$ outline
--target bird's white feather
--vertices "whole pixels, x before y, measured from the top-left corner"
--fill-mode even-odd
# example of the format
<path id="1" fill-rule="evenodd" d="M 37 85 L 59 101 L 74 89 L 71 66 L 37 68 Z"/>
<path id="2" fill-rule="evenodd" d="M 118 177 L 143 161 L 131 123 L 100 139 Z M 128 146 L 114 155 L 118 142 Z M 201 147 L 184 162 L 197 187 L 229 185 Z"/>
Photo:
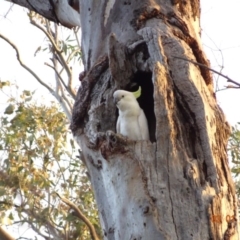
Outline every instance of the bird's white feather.
<path id="1" fill-rule="evenodd" d="M 126 91 L 122 90 L 119 90 L 115 91 L 113 96 L 119 110 L 119 116 L 117 122 L 116 129 L 117 127 L 117 133 L 119 133 L 123 135 L 128 137 L 133 140 L 149 140 L 149 134 L 147 120 L 145 115 L 143 111 L 140 107 L 133 93 Z"/>
<path id="2" fill-rule="evenodd" d="M 141 108 L 140 116 L 139 114 L 138 121 L 139 125 L 141 129 L 142 140 L 149 140 L 149 133 L 147 120 L 145 115 L 142 109 Z M 141 127 L 141 126 L 147 126 L 142 128 Z"/>

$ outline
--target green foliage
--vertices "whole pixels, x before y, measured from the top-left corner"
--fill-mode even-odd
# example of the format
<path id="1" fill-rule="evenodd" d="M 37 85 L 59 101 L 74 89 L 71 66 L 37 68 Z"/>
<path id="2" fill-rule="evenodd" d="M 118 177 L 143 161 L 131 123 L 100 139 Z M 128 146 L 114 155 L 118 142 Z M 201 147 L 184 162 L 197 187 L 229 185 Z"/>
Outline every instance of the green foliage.
<path id="1" fill-rule="evenodd" d="M 41 234 L 47 238 L 48 234 L 54 239 L 67 239 L 86 240 L 91 239 L 89 232 L 85 224 L 73 214 L 71 209 L 58 198 L 56 192 L 68 199 L 78 206 L 81 211 L 87 216 L 100 232 L 99 228 L 97 212 L 89 181 L 85 173 L 86 170 L 77 156 L 78 154 L 77 150 L 68 128 L 68 123 L 65 115 L 55 103 L 50 106 L 43 105 L 30 101 L 35 93 L 24 90 L 20 96 L 21 101 L 17 103 L 16 99 L 12 98 L 8 107 L 6 108 L 5 113 L 0 119 L 0 151 L 1 155 L 0 164 L 0 203 L 0 219 L 7 219 L 8 223 L 13 223 L 17 221 L 21 223 L 28 223 L 37 234 Z"/>
<path id="2" fill-rule="evenodd" d="M 72 60 L 74 64 L 76 62 L 81 62 L 82 56 L 81 48 L 80 48 L 76 39 L 76 36 L 73 36 L 72 33 L 64 40 L 61 40 L 57 38 L 58 37 L 54 35 L 51 37 L 56 38 L 56 44 L 64 55 L 66 57 L 66 61 L 68 65 Z M 43 52 L 48 51 L 50 54 L 52 51 L 52 46 L 50 43 L 49 39 L 47 39 L 47 46 L 42 48 L 40 45 L 37 49 L 36 48 L 35 55 L 42 50 Z M 51 31 L 48 32 L 51 34 Z"/>
<path id="3" fill-rule="evenodd" d="M 27 90 L 22 91 L 18 97 L 9 97 L 6 102 L 8 103 L 0 120 L 0 220 L 6 224 L 27 224 L 36 234 L 35 240 L 41 235 L 41 239 L 67 239 L 86 240 L 91 239 L 88 229 L 83 221 L 78 218 L 73 210 L 62 201 L 66 198 L 79 208 L 95 227 L 100 236 L 100 230 L 96 208 L 89 181 L 85 174 L 86 170 L 77 156 L 79 154 L 68 128 L 68 121 L 66 117 L 70 118 L 73 100 L 76 94 L 73 84 L 72 66 L 76 62 L 81 62 L 81 51 L 76 28 L 65 37 L 65 31 L 33 11 L 29 11 L 28 15 L 31 23 L 46 34 L 46 47 L 40 46 L 35 50 L 34 57 L 40 52 L 48 50 L 51 55 L 51 63 L 45 63 L 55 71 L 55 79 L 49 84 L 40 78 L 31 68 L 21 64 L 40 84 L 47 88 L 61 105 L 61 108 L 55 104 L 50 105 L 38 104 L 42 101 L 33 102 L 34 93 Z M 6 98 L 12 89 L 10 81 L 0 81 L 0 92 L 4 90 Z M 14 44 L 13 46 L 20 58 L 19 50 Z M 65 115 L 60 109 L 65 110 Z M 60 199 L 60 195 L 64 198 Z"/>
<path id="4" fill-rule="evenodd" d="M 70 34 L 65 41 L 61 41 L 60 43 L 62 51 L 63 51 L 66 56 L 71 56 L 71 59 L 74 59 L 75 62 L 75 60 L 80 61 L 82 57 L 81 51 L 78 45 L 77 44 L 73 45 L 72 44 L 77 41 L 74 39 L 68 39 L 70 38 Z"/>
<path id="5" fill-rule="evenodd" d="M 236 186 L 237 193 L 239 198 L 240 198 L 240 182 L 239 178 L 240 170 L 240 121 L 237 125 L 232 128 L 232 133 L 229 140 L 228 148 L 228 152 L 230 156 L 233 166 L 232 166 L 231 170 L 234 175 L 235 182 Z"/>
<path id="6" fill-rule="evenodd" d="M 232 168 L 232 172 L 235 173 L 236 176 L 238 176 L 240 172 L 240 132 L 239 127 L 240 123 L 239 123 L 234 127 L 232 129 L 232 133 L 230 137 L 229 142 L 228 150 L 230 154 L 232 163 L 234 164 L 234 167 Z"/>
<path id="7" fill-rule="evenodd" d="M 10 82 L 8 81 L 1 81 L 0 79 L 0 89 L 4 88 L 2 87 L 10 86 Z"/>

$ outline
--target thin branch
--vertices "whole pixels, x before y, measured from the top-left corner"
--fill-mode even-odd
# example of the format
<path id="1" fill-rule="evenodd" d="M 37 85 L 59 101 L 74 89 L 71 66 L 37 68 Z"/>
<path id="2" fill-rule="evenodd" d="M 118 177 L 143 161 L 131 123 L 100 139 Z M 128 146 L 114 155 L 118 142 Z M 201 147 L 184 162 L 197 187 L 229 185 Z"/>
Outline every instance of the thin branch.
<path id="1" fill-rule="evenodd" d="M 239 89 L 240 88 L 240 84 L 239 86 L 228 85 L 227 87 L 226 85 L 226 89 L 232 88 L 233 89 Z"/>
<path id="2" fill-rule="evenodd" d="M 37 22 L 32 19 L 30 20 L 31 24 L 32 24 L 38 28 L 43 32 L 44 32 L 44 33 L 48 38 L 52 45 L 55 51 L 57 51 L 60 55 L 61 53 L 61 51 L 56 44 L 53 38 L 50 34 L 50 33 L 47 32 L 43 27 L 38 24 L 37 23 Z"/>
<path id="3" fill-rule="evenodd" d="M 68 89 L 68 88 L 60 74 L 58 73 L 57 69 L 53 66 L 46 62 L 44 64 L 49 67 L 52 68 L 57 75 L 61 82 L 65 88 L 67 91 Z"/>
<path id="4" fill-rule="evenodd" d="M 51 221 L 51 218 L 50 220 L 43 216 L 38 214 L 33 210 L 35 209 L 41 211 L 41 209 L 35 205 L 32 209 L 28 208 L 29 209 L 23 208 L 21 208 L 21 213 L 24 213 L 28 216 L 30 216 L 34 218 L 39 222 L 39 221 L 47 225 L 45 226 L 48 231 L 48 233 L 54 235 L 54 237 L 59 237 L 59 233 L 62 238 L 63 236 L 63 235 L 59 230 L 55 228 Z M 42 233 L 33 223 L 35 221 L 31 221 L 26 218 L 22 216 L 24 219 L 18 222 L 24 223 L 22 222 L 24 222 L 28 223 L 31 227 L 37 234 L 43 236 L 41 237 L 47 238 L 47 236 Z M 22 206 L 13 205 L 17 208 L 21 207 Z M 16 221 L 15 223 L 17 223 Z"/>
<path id="5" fill-rule="evenodd" d="M 24 240 L 29 240 L 29 238 L 21 237 L 20 237 L 15 240 L 17 240 L 26 239 Z"/>
<path id="6" fill-rule="evenodd" d="M 68 97 L 66 95 L 64 91 L 63 90 L 62 88 L 61 90 L 61 99 L 65 100 L 63 101 L 59 101 L 61 104 L 64 103 L 66 108 L 67 108 L 70 116 L 69 120 L 70 119 L 71 121 L 71 115 L 73 107 L 73 103 L 70 102 Z"/>
<path id="7" fill-rule="evenodd" d="M 59 103 L 62 107 L 64 111 L 67 116 L 68 119 L 71 120 L 71 117 L 72 107 L 70 103 L 66 97 L 64 93 L 62 87 L 61 90 L 61 95 L 63 96 L 61 96 L 58 94 L 55 96 L 57 99 Z M 60 80 L 63 85 L 65 85 L 64 81 L 63 80 L 60 75 L 55 68 L 47 63 L 44 64 L 48 66 L 49 67 L 50 67 L 54 70 L 56 74 L 58 74 Z M 73 98 L 75 99 L 75 95 Z M 66 90 L 67 92 L 67 89 Z"/>
<path id="8" fill-rule="evenodd" d="M 67 116 L 67 117 L 70 122 L 71 118 L 72 106 L 68 100 L 65 95 L 64 88 L 63 90 L 62 83 L 67 91 L 69 92 L 67 87 L 65 87 L 65 83 L 61 76 L 61 75 L 58 71 L 58 61 L 56 61 L 55 56 L 57 55 L 53 54 L 54 60 L 53 58 L 54 67 L 46 63 L 44 64 L 50 67 L 55 71 L 56 89 L 57 93 L 57 97 L 58 101 L 62 107 L 64 111 Z M 70 94 L 71 96 L 71 92 L 70 90 Z M 61 91 L 61 95 L 60 93 Z"/>
<path id="9" fill-rule="evenodd" d="M 51 35 L 41 26 L 38 24 L 33 20 L 31 20 L 31 23 L 42 31 L 43 31 L 46 36 L 47 36 L 51 43 L 54 49 L 57 53 L 61 60 L 61 64 L 63 64 L 65 69 L 66 69 L 67 74 L 69 79 L 69 83 L 73 82 L 72 81 L 72 72 L 70 68 L 66 62 L 62 54 L 62 51 L 59 49 Z"/>
<path id="10" fill-rule="evenodd" d="M 76 49 L 68 56 L 67 60 L 66 61 L 68 65 L 69 63 L 72 59 L 75 54 L 79 51 L 81 50 L 78 48 Z"/>
<path id="11" fill-rule="evenodd" d="M 54 235 L 54 239 L 59 239 L 63 238 L 63 234 L 57 229 L 54 226 L 52 222 L 47 219 L 47 217 L 37 214 L 33 209 L 22 209 L 23 213 L 24 212 L 30 216 L 34 217 L 34 218 L 43 223 L 44 223 L 46 230 L 47 228 L 48 234 Z M 38 228 L 32 223 L 28 220 L 26 220 L 27 223 L 31 225 L 32 229 L 37 232 L 37 233 L 41 235 L 40 229 L 36 229 Z"/>
<path id="12" fill-rule="evenodd" d="M 62 97 L 70 110 L 72 113 L 73 106 L 72 108 L 73 104 L 71 103 L 70 102 L 68 98 L 67 98 L 65 93 L 62 91 Z"/>
<path id="13" fill-rule="evenodd" d="M 197 65 L 201 67 L 203 67 L 223 77 L 228 80 L 226 81 L 229 82 L 230 82 L 236 85 L 240 88 L 240 83 L 237 82 L 233 80 L 227 76 L 205 65 L 194 61 L 186 58 L 176 56 L 172 56 L 172 57 L 186 61 L 190 62 Z"/>
<path id="14" fill-rule="evenodd" d="M 44 234 L 34 225 L 32 221 L 25 219 L 23 220 L 30 225 L 32 230 L 36 232 L 36 233 L 44 238 L 49 238 Z"/>
<path id="15" fill-rule="evenodd" d="M 60 89 L 62 88 L 61 82 L 60 84 L 59 80 L 59 75 L 57 74 L 58 72 L 58 65 L 59 65 L 55 54 L 53 53 L 52 52 L 53 58 L 54 69 L 56 69 L 55 75 L 56 85 L 56 91 L 59 96 Z M 59 36 L 58 32 L 58 29 L 57 24 L 54 24 L 55 31 L 54 38 L 57 45 L 58 43 L 58 34 Z M 51 29 L 50 27 L 48 31 L 52 32 L 51 31 Z"/>
<path id="16" fill-rule="evenodd" d="M 79 41 L 78 34 L 78 32 L 80 28 L 78 27 L 77 27 L 73 29 L 75 37 L 76 37 L 76 39 L 79 49 L 81 49 L 81 45 Z"/>
<path id="17" fill-rule="evenodd" d="M 38 82 L 46 88 L 54 95 L 54 90 L 41 80 L 36 73 L 31 70 L 33 69 L 31 69 L 26 65 L 25 64 L 22 60 L 18 49 L 16 45 L 13 43 L 6 37 L 0 33 L 0 38 L 2 38 L 4 40 L 13 47 L 16 52 L 18 62 L 19 62 L 21 66 L 29 72 Z"/>
<path id="18" fill-rule="evenodd" d="M 9 13 L 12 9 L 14 5 L 14 4 L 13 2 L 3 17 L 6 18 Z"/>
<path id="19" fill-rule="evenodd" d="M 224 58 L 222 52 L 222 51 L 212 39 L 206 32 L 204 32 L 205 34 L 214 45 L 217 48 L 215 49 L 211 48 L 213 47 L 207 46 L 205 43 L 205 46 L 209 48 L 211 50 L 216 62 L 217 62 L 220 68 L 220 71 L 218 71 L 222 73 L 222 71 L 224 67 Z M 221 66 L 218 62 L 218 58 L 216 58 L 214 51 L 219 51 L 221 55 Z M 218 92 L 219 91 L 219 87 L 218 84 L 220 75 L 219 74 L 216 78 L 216 88 L 215 92 Z"/>
<path id="20" fill-rule="evenodd" d="M 67 199 L 61 196 L 57 193 L 56 193 L 60 199 L 72 209 L 76 212 L 78 218 L 82 220 L 87 226 L 89 229 L 91 236 L 93 240 L 99 240 L 99 238 L 96 232 L 95 228 L 92 224 L 88 219 L 74 203 Z"/>
<path id="21" fill-rule="evenodd" d="M 52 36 L 50 37 L 54 37 L 53 34 L 52 29 L 51 31 L 50 21 L 46 19 L 45 18 L 45 22 L 46 26 L 45 26 L 47 30 L 47 32 Z"/>
<path id="22" fill-rule="evenodd" d="M 61 98 L 60 96 L 58 100 L 64 111 L 67 117 L 69 122 L 71 122 L 71 116 L 72 108 L 68 106 L 68 101 L 66 100 L 66 96 L 63 94 Z"/>
<path id="23" fill-rule="evenodd" d="M 226 88 L 221 88 L 220 90 L 220 87 L 217 91 L 218 93 L 224 91 L 228 89 Z"/>

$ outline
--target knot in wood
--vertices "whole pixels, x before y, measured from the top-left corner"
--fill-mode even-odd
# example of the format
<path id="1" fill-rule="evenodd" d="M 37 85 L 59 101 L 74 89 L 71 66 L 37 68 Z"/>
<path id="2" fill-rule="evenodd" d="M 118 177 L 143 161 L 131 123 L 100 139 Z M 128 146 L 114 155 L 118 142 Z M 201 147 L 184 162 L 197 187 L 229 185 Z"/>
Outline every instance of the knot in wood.
<path id="1" fill-rule="evenodd" d="M 186 167 L 186 176 L 190 181 L 191 185 L 194 187 L 198 186 L 199 188 L 200 184 L 200 181 L 199 176 L 200 176 L 197 163 L 197 160 L 191 160 L 191 162 L 188 162 L 187 166 Z"/>

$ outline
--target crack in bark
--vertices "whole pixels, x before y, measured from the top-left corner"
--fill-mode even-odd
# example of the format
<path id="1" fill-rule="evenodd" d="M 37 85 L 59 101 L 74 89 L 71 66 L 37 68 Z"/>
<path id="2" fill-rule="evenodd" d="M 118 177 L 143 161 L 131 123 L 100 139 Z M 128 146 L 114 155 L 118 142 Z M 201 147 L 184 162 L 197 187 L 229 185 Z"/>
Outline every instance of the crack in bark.
<path id="1" fill-rule="evenodd" d="M 152 179 L 151 177 L 147 177 L 146 171 L 145 171 L 146 166 L 144 164 L 140 159 L 135 157 L 136 162 L 138 162 L 141 174 L 141 178 L 143 183 L 143 188 L 146 195 L 148 199 L 153 212 L 157 210 L 156 203 L 157 199 L 151 195 L 150 190 L 149 192 L 148 182 L 148 178 Z M 160 225 L 161 224 L 158 224 L 158 227 L 163 235 L 164 235 L 166 239 L 169 239 L 169 236 Z M 156 153 L 157 151 L 157 145 L 156 147 Z M 151 169 L 150 171 L 150 176 L 151 174 Z M 156 155 L 155 155 L 156 157 L 158 156 Z M 147 213 L 148 212 L 144 213 L 147 214 Z M 149 213 L 149 208 L 148 211 Z M 157 222 L 159 223 L 159 221 Z"/>
<path id="2" fill-rule="evenodd" d="M 197 130 L 196 133 L 200 132 L 195 116 L 195 113 L 189 108 L 188 104 L 184 99 L 184 97 L 180 90 L 179 90 L 174 82 L 173 81 L 174 87 L 174 91 L 179 95 L 177 98 L 178 101 L 180 105 L 187 115 L 187 117 L 191 120 L 187 122 L 189 122 L 191 126 Z M 207 181 L 209 176 L 208 177 L 207 168 L 205 172 L 203 167 L 202 169 L 203 170 L 199 172 L 204 174 L 204 180 Z M 197 161 L 201 164 L 203 165 L 205 162 L 206 166 L 208 166 L 204 158 L 202 160 L 198 158 L 200 157 L 198 156 L 196 156 Z M 203 150 L 201 142 L 202 142 L 199 135 L 200 134 L 196 134 L 196 143 L 197 141 L 200 143 L 203 153 Z M 197 146 L 193 146 L 194 148 Z M 192 156 L 193 157 L 195 158 L 195 156 Z M 181 101 L 181 102 L 179 101 L 180 99 Z M 198 155 L 197 152 L 196 155 Z M 202 175 L 201 179 L 203 177 Z M 195 150 L 196 152 L 196 149 Z M 202 156 L 202 153 L 201 154 Z"/>
<path id="3" fill-rule="evenodd" d="M 170 200 L 171 204 L 172 212 L 171 210 L 172 214 L 172 217 L 173 223 L 175 230 L 175 234 L 176 232 L 177 239 L 179 239 L 177 231 L 177 228 L 174 217 L 174 207 L 173 200 L 171 194 L 171 187 L 170 180 L 170 176 L 169 171 L 170 173 L 169 161 L 170 157 L 169 154 L 170 150 L 169 148 L 170 144 L 170 140 L 168 144 L 167 158 L 168 174 L 167 173 L 168 177 L 168 181 L 169 195 Z"/>

